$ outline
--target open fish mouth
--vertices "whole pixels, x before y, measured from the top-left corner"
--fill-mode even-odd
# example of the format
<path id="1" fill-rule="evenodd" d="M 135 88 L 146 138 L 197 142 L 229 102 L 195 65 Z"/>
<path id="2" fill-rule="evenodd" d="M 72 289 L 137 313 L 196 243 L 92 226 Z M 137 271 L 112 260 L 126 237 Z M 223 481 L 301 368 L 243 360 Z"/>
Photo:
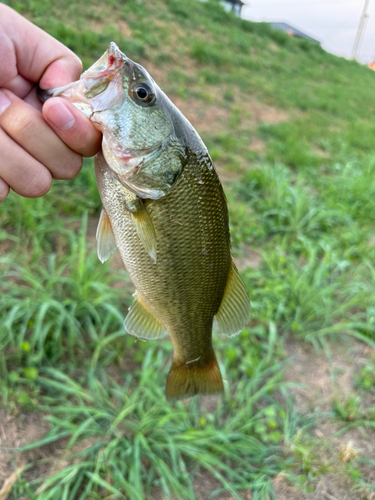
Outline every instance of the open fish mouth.
<path id="1" fill-rule="evenodd" d="M 122 82 L 122 69 L 128 58 L 123 54 L 115 43 L 111 42 L 107 50 L 100 59 L 81 75 L 80 79 L 63 86 L 50 89 L 42 89 L 38 87 L 37 92 L 38 98 L 42 103 L 46 102 L 49 98 L 61 96 L 65 98 L 74 104 L 89 117 L 92 113 L 106 111 L 114 106 L 114 102 L 119 95 L 123 95 Z M 101 95 L 107 90 L 105 97 Z"/>

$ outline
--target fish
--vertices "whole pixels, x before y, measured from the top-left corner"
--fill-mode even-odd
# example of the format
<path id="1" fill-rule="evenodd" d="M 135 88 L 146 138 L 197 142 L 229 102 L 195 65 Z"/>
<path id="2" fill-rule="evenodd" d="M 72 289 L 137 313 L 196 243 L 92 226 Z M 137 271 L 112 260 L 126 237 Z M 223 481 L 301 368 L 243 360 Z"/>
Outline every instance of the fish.
<path id="1" fill-rule="evenodd" d="M 225 194 L 207 148 L 194 128 L 166 95 L 142 66 L 126 57 L 112 41 L 103 56 L 81 75 L 80 79 L 63 87 L 38 92 L 42 101 L 52 96 L 61 96 L 76 105 L 103 134 L 101 149 L 95 157 L 95 171 L 97 184 L 103 206 L 97 230 L 97 251 L 100 261 L 104 262 L 118 249 L 127 272 L 136 290 L 124 322 L 125 331 L 142 339 L 159 339 L 168 333 L 173 345 L 173 358 L 166 384 L 166 397 L 172 401 L 198 395 L 218 394 L 223 392 L 223 382 L 212 342 L 213 319 L 222 333 L 229 337 L 239 334 L 248 322 L 250 315 L 250 302 L 247 290 L 233 261 L 231 252 L 228 211 Z"/>

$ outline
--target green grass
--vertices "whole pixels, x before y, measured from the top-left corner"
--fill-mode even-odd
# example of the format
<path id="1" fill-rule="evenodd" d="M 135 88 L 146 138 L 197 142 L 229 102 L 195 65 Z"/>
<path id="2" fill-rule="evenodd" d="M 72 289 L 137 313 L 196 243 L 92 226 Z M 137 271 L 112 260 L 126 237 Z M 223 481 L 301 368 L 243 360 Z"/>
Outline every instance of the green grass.
<path id="1" fill-rule="evenodd" d="M 226 13 L 217 2 L 184 2 L 180 0 L 110 2 L 61 0 L 58 4 L 36 0 L 6 2 L 74 50 L 88 67 L 114 39 L 131 59 L 158 65 L 164 76 L 163 90 L 202 110 L 220 108 L 225 118 L 202 135 L 221 172 L 235 178 L 226 184 L 234 255 L 246 262 L 253 249 L 259 257 L 259 266 L 245 265 L 241 270 L 252 300 L 252 320 L 236 339 L 215 338 L 215 346 L 226 383 L 224 397 L 214 403 L 204 398 L 172 404 L 165 401 L 164 386 L 172 351 L 170 342 L 139 342 L 125 334 L 122 324 L 134 289 L 123 271 L 98 262 L 95 251 L 93 223 L 98 219 L 101 204 L 95 183 L 92 160 L 87 160 L 81 174 L 71 182 L 55 182 L 49 195 L 33 201 L 11 194 L 0 210 L 0 304 L 0 407 L 16 419 L 33 412 L 49 422 L 49 432 L 39 441 L 12 452 L 23 457 L 33 450 L 42 450 L 45 458 L 33 458 L 13 486 L 10 499 L 53 500 L 144 499 L 160 488 L 167 498 L 192 499 L 199 498 L 199 476 L 216 478 L 209 498 L 221 498 L 226 491 L 239 500 L 244 490 L 252 490 L 253 500 L 275 499 L 274 479 L 280 473 L 305 496 L 316 489 L 323 476 L 337 475 L 354 493 L 350 498 L 368 498 L 375 485 L 370 472 L 375 457 L 358 454 L 343 462 L 333 441 L 352 431 L 373 440 L 374 409 L 370 403 L 375 387 L 374 357 L 370 353 L 356 373 L 350 395 L 337 395 L 328 410 L 301 411 L 289 394 L 293 385 L 285 380 L 285 370 L 295 362 L 286 358 L 287 346 L 294 341 L 318 358 L 331 355 L 331 349 L 349 335 L 373 349 L 375 345 L 375 186 L 374 73 L 359 65 L 326 53 L 318 46 L 286 36 L 261 23 L 253 24 Z M 336 430 L 332 438 L 322 439 L 315 430 L 328 421 Z M 249 148 L 252 137 L 260 141 L 259 151 Z"/>
<path id="2" fill-rule="evenodd" d="M 276 431 L 286 418 L 274 404 L 270 417 L 270 409 L 259 408 L 259 401 L 265 392 L 272 393 L 278 386 L 280 366 L 267 367 L 265 362 L 255 370 L 252 384 L 242 383 L 221 402 L 215 414 L 208 414 L 200 408 L 197 400 L 187 406 L 182 403 L 172 405 L 165 403 L 162 389 L 163 379 L 161 375 L 165 352 L 160 348 L 147 349 L 141 366 L 133 373 L 125 374 L 121 384 L 117 383 L 102 370 L 89 370 L 80 384 L 59 370 L 49 368 L 42 371 L 37 380 L 42 388 L 56 397 L 43 397 L 40 408 L 49 413 L 47 418 L 53 428 L 40 442 L 29 445 L 28 449 L 63 439 L 65 443 L 64 467 L 46 479 L 38 479 L 19 487 L 19 493 L 27 494 L 32 499 L 66 498 L 73 500 L 80 491 L 80 498 L 102 498 L 111 493 L 117 498 L 148 498 L 153 488 L 160 485 L 168 497 L 173 493 L 179 498 L 194 498 L 193 483 L 194 473 L 198 469 L 212 473 L 221 485 L 218 491 L 229 490 L 235 498 L 240 499 L 237 490 L 245 488 L 260 490 L 270 487 L 270 478 L 281 470 L 282 464 L 280 441 L 281 431 Z M 267 424 L 272 420 L 272 432 L 267 432 Z M 88 443 L 82 453 L 80 442 Z M 38 486 L 38 497 L 33 493 Z"/>

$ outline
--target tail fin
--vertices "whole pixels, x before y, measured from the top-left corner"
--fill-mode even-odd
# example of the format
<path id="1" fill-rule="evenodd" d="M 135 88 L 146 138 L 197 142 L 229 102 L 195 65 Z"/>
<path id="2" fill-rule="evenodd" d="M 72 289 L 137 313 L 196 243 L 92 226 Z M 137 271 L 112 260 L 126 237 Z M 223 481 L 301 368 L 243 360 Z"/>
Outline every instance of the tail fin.
<path id="1" fill-rule="evenodd" d="M 223 392 L 223 383 L 219 367 L 214 353 L 212 353 L 212 359 L 206 364 L 198 367 L 196 362 L 189 362 L 177 365 L 174 360 L 168 376 L 166 386 L 166 395 L 167 399 L 177 400 L 187 398 L 198 394 L 205 395 L 217 394 Z"/>

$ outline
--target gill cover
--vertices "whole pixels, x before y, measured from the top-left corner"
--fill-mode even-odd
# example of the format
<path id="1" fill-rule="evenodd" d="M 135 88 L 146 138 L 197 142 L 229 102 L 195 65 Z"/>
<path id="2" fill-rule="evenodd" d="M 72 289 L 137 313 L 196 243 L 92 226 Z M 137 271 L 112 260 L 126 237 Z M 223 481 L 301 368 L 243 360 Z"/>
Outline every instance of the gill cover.
<path id="1" fill-rule="evenodd" d="M 182 159 L 184 155 L 184 149 L 174 133 L 173 124 L 164 107 L 167 98 L 145 69 L 125 56 L 113 41 L 99 60 L 83 73 L 78 81 L 49 91 L 38 91 L 41 101 L 53 96 L 60 96 L 71 102 L 84 113 L 103 134 L 102 150 L 107 163 L 117 177 L 120 183 L 140 198 L 158 199 L 169 193 L 182 170 Z"/>

